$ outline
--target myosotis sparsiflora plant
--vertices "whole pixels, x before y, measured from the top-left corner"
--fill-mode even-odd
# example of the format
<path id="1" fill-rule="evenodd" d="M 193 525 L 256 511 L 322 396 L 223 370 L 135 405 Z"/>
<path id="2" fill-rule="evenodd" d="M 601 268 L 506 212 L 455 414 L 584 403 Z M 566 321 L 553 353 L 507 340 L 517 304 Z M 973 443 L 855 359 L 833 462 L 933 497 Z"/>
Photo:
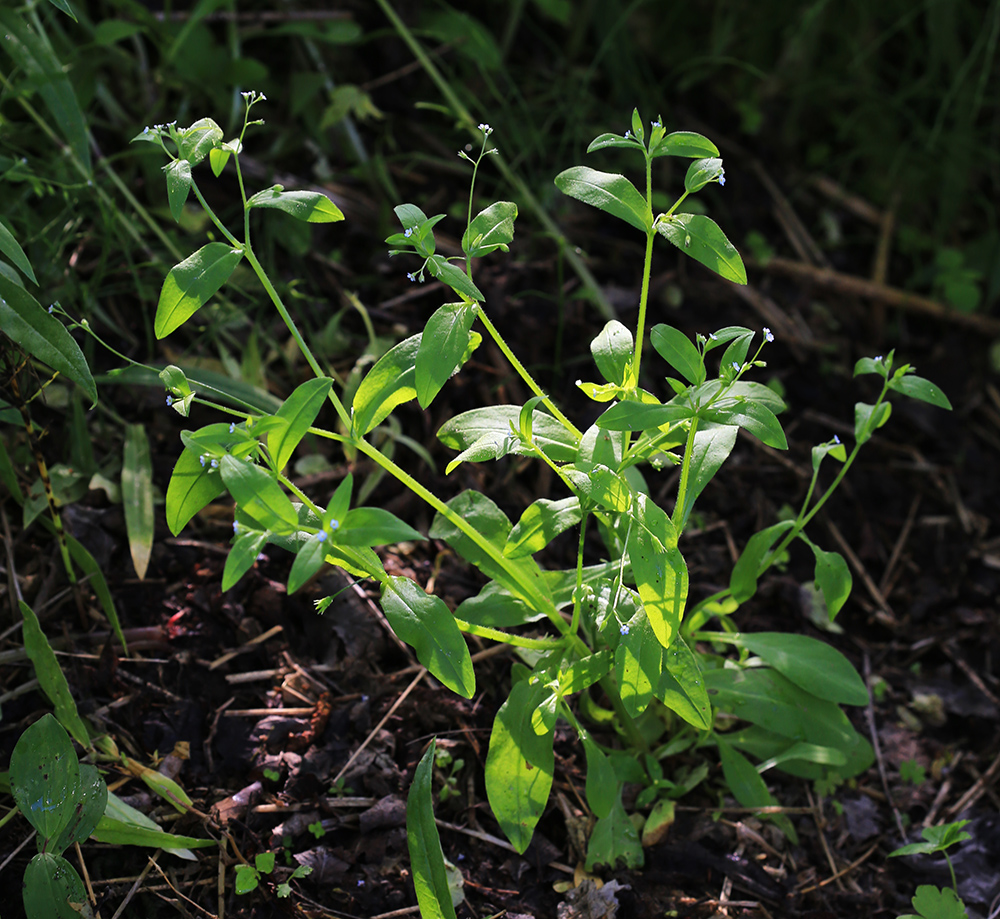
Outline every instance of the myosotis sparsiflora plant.
<path id="1" fill-rule="evenodd" d="M 882 378 L 876 402 L 856 404 L 853 449 L 834 438 L 812 448 L 813 477 L 799 513 L 753 536 L 735 566 L 727 589 L 689 604 L 688 572 L 679 544 L 696 500 L 733 450 L 740 427 L 777 450 L 788 446 L 778 417 L 785 404 L 773 390 L 749 378 L 773 334 L 733 325 L 692 339 L 666 324 L 652 325 L 647 338 L 669 374 L 658 393 L 641 387 L 652 249 L 658 235 L 731 282 L 747 282 L 741 257 L 711 218 L 679 210 L 687 197 L 726 180 L 716 145 L 698 133 L 666 131 L 659 119 L 647 129 L 636 111 L 626 135 L 602 134 L 588 152 L 627 150 L 645 165 L 644 193 L 622 175 L 576 166 L 555 177 L 561 191 L 628 223 L 646 239 L 636 328 L 610 320 L 590 345 L 601 381 L 577 383 L 585 394 L 607 407 L 593 425 L 579 429 L 547 395 L 497 332 L 473 277 L 473 260 L 511 244 L 517 206 L 499 201 L 474 214 L 475 173 L 493 149 L 486 124 L 478 157 L 460 153 L 474 167 L 461 259 L 438 254 L 433 229 L 445 215 L 427 216 L 412 203 L 394 209 L 403 229 L 387 240 L 393 255 L 415 256 L 409 279 L 437 278 L 455 293 L 423 327 L 381 356 L 348 399 L 312 351 L 252 247 L 251 216 L 270 207 L 310 222 L 332 222 L 344 216 L 323 194 L 274 187 L 248 196 L 238 162 L 251 110 L 264 96 L 248 93 L 243 131 L 232 141 L 207 117 L 184 129 L 171 125 L 145 129 L 137 138 L 163 147 L 170 208 L 177 218 L 192 192 L 225 241 L 210 242 L 169 271 L 158 302 L 154 329 L 161 338 L 195 315 L 245 259 L 259 279 L 314 374 L 270 414 L 192 386 L 177 366 L 162 371 L 170 405 L 185 417 L 194 398 L 214 406 L 229 419 L 188 432 L 166 494 L 166 515 L 175 534 L 207 503 L 227 491 L 235 501 L 234 541 L 224 571 L 223 588 L 236 584 L 268 542 L 295 553 L 287 588 L 295 592 L 327 563 L 379 583 L 386 619 L 429 671 L 452 691 L 471 699 L 477 681 L 464 633 L 510 644 L 518 651 L 510 692 L 496 716 L 486 763 L 486 788 L 494 814 L 516 850 L 524 852 L 547 802 L 553 778 L 555 726 L 569 723 L 586 752 L 586 799 L 596 818 L 586 864 L 642 863 L 640 839 L 621 802 L 623 781 L 645 783 L 637 807 L 679 797 L 707 778 L 707 757 L 676 754 L 715 747 L 727 787 L 743 806 L 774 805 L 761 773 L 776 767 L 797 776 L 828 781 L 855 775 L 872 763 L 871 747 L 855 730 L 840 706 L 867 704 L 867 688 L 844 656 L 823 642 L 795 633 L 740 633 L 731 615 L 756 592 L 759 577 L 798 540 L 815 554 L 815 586 L 832 620 L 850 594 L 851 576 L 843 558 L 812 543 L 804 528 L 834 492 L 863 445 L 891 416 L 891 392 L 950 407 L 941 391 L 890 355 L 858 361 L 855 372 Z M 533 394 L 524 405 L 488 405 L 451 418 L 438 433 L 442 443 L 458 452 L 447 468 L 514 455 L 533 457 L 553 469 L 564 496 L 535 500 L 513 523 L 488 496 L 471 489 L 444 501 L 374 446 L 370 437 L 398 406 L 414 399 L 425 408 L 478 346 L 477 320 Z M 288 479 L 285 468 L 305 433 L 339 444 L 348 458 L 363 455 L 427 502 L 437 512 L 429 536 L 444 541 L 489 579 L 480 593 L 452 610 L 411 580 L 387 573 L 373 547 L 424 536 L 382 508 L 352 506 L 353 478 L 349 474 L 323 505 Z M 217 176 L 232 158 L 245 208 L 241 239 L 222 223 L 203 197 L 191 170 L 206 157 Z M 669 211 L 653 214 L 653 161 L 662 155 L 689 159 L 683 192 Z M 558 534 L 576 528 L 576 564 L 565 570 L 545 570 L 534 557 Z M 411 801 L 412 847 L 439 851 L 425 774 L 427 800 Z M 663 508 L 651 497 L 643 469 L 680 468 L 673 507 Z M 420 902 L 444 904 L 443 871 L 422 856 L 415 874 Z M 603 561 L 587 557 L 586 536 L 596 530 L 607 549 Z M 831 484 L 820 489 L 819 470 L 827 458 L 841 464 Z M 330 430 L 314 424 L 326 402 L 333 406 L 338 424 Z M 796 832 L 786 816 L 769 816 L 793 840 Z"/>

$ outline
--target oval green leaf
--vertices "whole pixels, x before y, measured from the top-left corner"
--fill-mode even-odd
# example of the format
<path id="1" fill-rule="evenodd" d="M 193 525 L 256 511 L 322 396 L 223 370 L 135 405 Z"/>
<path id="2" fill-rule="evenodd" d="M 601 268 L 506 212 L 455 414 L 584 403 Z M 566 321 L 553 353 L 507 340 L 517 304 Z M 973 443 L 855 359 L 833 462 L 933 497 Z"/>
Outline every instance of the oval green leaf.
<path id="1" fill-rule="evenodd" d="M 642 232 L 648 232 L 652 224 L 652 215 L 644 198 L 630 181 L 622 175 L 605 173 L 583 166 L 576 166 L 561 172 L 555 179 L 556 186 L 564 193 L 625 221 Z"/>
<path id="2" fill-rule="evenodd" d="M 660 219 L 657 225 L 657 232 L 686 254 L 705 265 L 725 279 L 740 284 L 747 284 L 746 270 L 738 252 L 715 222 L 706 216 L 693 214 L 680 214 Z"/>
<path id="3" fill-rule="evenodd" d="M 241 513 L 256 523 L 259 529 L 284 534 L 295 532 L 298 527 L 298 516 L 290 500 L 274 478 L 254 463 L 240 460 L 228 454 L 222 457 L 219 468 L 223 482 L 237 503 Z"/>
<path id="4" fill-rule="evenodd" d="M 327 223 L 340 221 L 345 219 L 343 212 L 326 195 L 319 192 L 302 190 L 286 191 L 278 184 L 271 188 L 256 193 L 247 202 L 247 207 L 268 208 L 280 210 L 302 221 L 313 223 Z"/>
<path id="5" fill-rule="evenodd" d="M 242 258 L 244 251 L 224 243 L 214 242 L 206 245 L 172 268 L 168 274 L 161 289 L 154 325 L 154 330 L 157 338 L 163 338 L 179 327 L 209 300 L 226 282 Z"/>
<path id="6" fill-rule="evenodd" d="M 415 380 L 416 359 L 422 336 L 418 334 L 406 339 L 395 346 L 380 358 L 361 382 L 353 400 L 352 411 L 354 429 L 359 436 L 364 436 L 384 420 L 395 407 L 416 397 Z"/>
<path id="7" fill-rule="evenodd" d="M 330 390 L 333 381 L 328 378 L 319 377 L 307 381 L 296 388 L 285 401 L 274 416 L 281 421 L 268 435 L 268 450 L 274 463 L 274 468 L 279 472 L 284 469 L 301 440 L 315 420 Z"/>

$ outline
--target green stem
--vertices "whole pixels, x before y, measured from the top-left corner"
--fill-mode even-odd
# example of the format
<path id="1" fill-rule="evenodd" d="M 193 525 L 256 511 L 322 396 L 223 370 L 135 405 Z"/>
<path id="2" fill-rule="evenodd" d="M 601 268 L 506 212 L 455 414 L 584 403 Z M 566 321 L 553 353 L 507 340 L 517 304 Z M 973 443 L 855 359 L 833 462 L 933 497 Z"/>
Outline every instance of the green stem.
<path id="1" fill-rule="evenodd" d="M 643 346 L 652 256 L 653 242 L 655 235 L 655 230 L 649 230 L 647 236 L 644 264 L 634 351 L 631 373 L 631 382 L 633 386 L 638 386 L 641 356 Z"/>
<path id="2" fill-rule="evenodd" d="M 695 437 L 698 426 L 699 419 L 696 415 L 691 421 L 684 453 L 677 499 L 673 516 L 673 524 L 679 535 L 684 522 L 683 518 L 683 509 L 685 504 Z"/>
<path id="3" fill-rule="evenodd" d="M 577 438 L 582 438 L 582 433 L 558 408 L 543 391 L 531 375 L 514 354 L 498 331 L 489 319 L 484 309 L 480 306 L 477 310 L 480 319 L 506 358 L 535 395 L 541 397 L 542 403 L 563 426 Z"/>
<path id="4" fill-rule="evenodd" d="M 548 651 L 554 650 L 565 645 L 564 639 L 534 639 L 505 632 L 495 629 L 470 623 L 455 616 L 455 620 L 460 630 L 467 633 L 499 642 L 530 649 Z"/>

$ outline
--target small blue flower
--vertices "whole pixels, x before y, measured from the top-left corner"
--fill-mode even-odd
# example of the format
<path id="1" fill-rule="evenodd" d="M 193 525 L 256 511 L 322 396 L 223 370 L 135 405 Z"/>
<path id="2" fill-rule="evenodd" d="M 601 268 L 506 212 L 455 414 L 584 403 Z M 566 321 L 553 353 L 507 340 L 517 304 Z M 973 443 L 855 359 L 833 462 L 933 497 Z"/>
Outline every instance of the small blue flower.
<path id="1" fill-rule="evenodd" d="M 833 442 L 833 443 L 838 445 L 841 443 L 840 439 L 838 435 L 834 435 Z"/>
<path id="2" fill-rule="evenodd" d="M 708 337 L 710 341 L 716 341 L 718 336 L 714 333 L 710 333 Z"/>
<path id="3" fill-rule="evenodd" d="M 662 127 L 662 123 L 659 119 L 651 122 L 651 128 L 653 129 L 657 128 Z"/>
<path id="4" fill-rule="evenodd" d="M 874 358 L 874 362 L 878 363 L 882 362 L 883 358 L 883 355 L 879 355 Z"/>
<path id="5" fill-rule="evenodd" d="M 628 624 L 621 624 L 620 629 L 620 634 L 624 636 L 628 634 L 630 630 Z"/>
<path id="6" fill-rule="evenodd" d="M 321 530 L 316 534 L 316 538 L 318 542 L 323 542 L 327 539 L 328 535 L 325 531 Z"/>
<path id="7" fill-rule="evenodd" d="M 732 364 L 733 369 L 739 373 L 740 367 L 739 363 L 734 361 Z"/>
<path id="8" fill-rule="evenodd" d="M 479 130 L 488 136 L 493 132 L 493 128 L 489 124 L 485 123 L 480 123 L 478 126 Z"/>
<path id="9" fill-rule="evenodd" d="M 358 887 L 362 887 L 366 884 L 365 883 L 364 879 L 360 879 L 356 882 Z"/>
<path id="10" fill-rule="evenodd" d="M 148 135 L 151 129 L 147 126 L 145 126 L 143 130 L 143 135 Z"/>
<path id="11" fill-rule="evenodd" d="M 49 314 L 53 314 L 55 309 L 55 304 L 51 304 L 48 308 L 48 312 Z"/>
<path id="12" fill-rule="evenodd" d="M 200 457 L 199 455 L 199 460 L 202 467 L 206 466 L 207 458 L 205 455 L 201 455 Z"/>
<path id="13" fill-rule="evenodd" d="M 626 139 L 630 139 L 631 135 L 631 131 L 630 130 L 626 130 L 624 137 Z"/>
<path id="14" fill-rule="evenodd" d="M 239 528 L 239 524 L 238 522 L 234 520 L 233 525 L 233 531 L 234 535 L 238 534 Z"/>
<path id="15" fill-rule="evenodd" d="M 214 458 L 211 461 L 210 465 L 212 469 L 214 469 L 218 468 L 219 464 L 219 463 L 218 459 Z"/>
<path id="16" fill-rule="evenodd" d="M 416 277 L 413 273 L 409 272 L 408 272 L 406 276 L 409 281 L 414 282 L 416 281 Z"/>
<path id="17" fill-rule="evenodd" d="M 718 179 L 718 184 L 719 184 L 723 186 L 725 185 L 725 178 L 724 173 L 720 172 Z"/>
<path id="18" fill-rule="evenodd" d="M 769 328 L 765 327 L 763 330 L 765 339 L 769 343 L 774 342 L 774 336 Z"/>
<path id="19" fill-rule="evenodd" d="M 329 526 L 331 531 L 335 531 L 335 530 L 339 529 L 340 524 L 338 520 L 334 519 L 335 520 L 331 520 Z"/>
<path id="20" fill-rule="evenodd" d="M 404 236 L 408 238 L 412 235 L 413 231 L 413 227 L 409 227 L 404 230 Z"/>
<path id="21" fill-rule="evenodd" d="M 173 398 L 171 395 L 167 395 L 165 400 L 168 407 L 172 406 L 173 402 Z"/>
<path id="22" fill-rule="evenodd" d="M 229 429 L 229 433 L 231 434 L 235 432 L 235 424 L 234 422 L 230 424 Z"/>

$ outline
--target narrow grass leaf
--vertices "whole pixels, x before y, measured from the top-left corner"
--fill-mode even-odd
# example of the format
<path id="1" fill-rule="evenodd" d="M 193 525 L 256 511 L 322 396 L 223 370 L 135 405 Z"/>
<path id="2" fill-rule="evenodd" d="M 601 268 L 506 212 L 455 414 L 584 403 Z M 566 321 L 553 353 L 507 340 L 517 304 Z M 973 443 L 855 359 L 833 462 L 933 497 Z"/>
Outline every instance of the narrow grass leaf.
<path id="1" fill-rule="evenodd" d="M 143 425 L 129 424 L 126 429 L 121 480 L 123 507 L 131 557 L 137 574 L 140 580 L 144 578 L 149 563 L 154 533 L 152 467 L 149 443 Z"/>
<path id="2" fill-rule="evenodd" d="M 27 352 L 81 387 L 94 404 L 98 401 L 97 389 L 87 361 L 79 346 L 59 319 L 49 314 L 36 299 L 8 278 L 0 274 L 0 326 L 5 334 Z"/>
<path id="3" fill-rule="evenodd" d="M 23 601 L 18 601 L 23 620 L 23 638 L 26 653 L 31 661 L 40 686 L 53 705 L 57 721 L 86 749 L 91 747 L 89 732 L 79 715 L 66 678 L 33 610 Z"/>
<path id="4" fill-rule="evenodd" d="M 526 850 L 549 797 L 554 773 L 553 733 L 537 735 L 531 724 L 532 714 L 548 692 L 543 685 L 530 685 L 524 680 L 514 685 L 510 694 L 495 717 L 485 768 L 487 795 L 491 808 L 503 831 L 519 854 Z"/>
<path id="5" fill-rule="evenodd" d="M 433 740 L 417 766 L 407 800 L 407 839 L 414 885 L 422 919 L 455 919 L 456 915 L 448 882 L 443 853 L 434 817 L 432 785 L 435 745 Z"/>
<path id="6" fill-rule="evenodd" d="M 643 232 L 648 232 L 652 224 L 652 217 L 645 199 L 630 181 L 622 175 L 601 172 L 585 166 L 576 166 L 561 172 L 555 179 L 556 186 L 565 194 L 621 219 Z"/>
<path id="7" fill-rule="evenodd" d="M 88 579 L 120 644 L 127 655 L 128 649 L 115 604 L 102 569 L 88 550 L 72 536 L 66 534 L 67 545 L 72 559 Z M 46 527 L 52 527 L 51 521 L 45 520 Z"/>
<path id="8" fill-rule="evenodd" d="M 0 221 L 0 252 L 4 255 L 24 274 L 37 286 L 38 283 L 29 260 L 18 242 L 4 224 Z"/>
<path id="9" fill-rule="evenodd" d="M 660 220 L 656 228 L 662 236 L 686 254 L 705 265 L 725 279 L 743 285 L 747 283 L 746 269 L 738 252 L 715 222 L 706 216 L 693 214 L 679 214 Z"/>
<path id="10" fill-rule="evenodd" d="M 210 299 L 227 281 L 243 256 L 243 250 L 224 243 L 212 242 L 198 250 L 186 259 L 171 268 L 161 289 L 154 325 L 155 336 L 160 339 L 177 329 Z"/>
<path id="11" fill-rule="evenodd" d="M 284 191 L 281 185 L 276 185 L 271 188 L 256 193 L 247 202 L 247 207 L 268 208 L 280 210 L 302 221 L 312 223 L 327 223 L 340 221 L 345 219 L 343 212 L 324 193 L 302 190 Z"/>
<path id="12" fill-rule="evenodd" d="M 398 637 L 415 649 L 419 662 L 448 688 L 466 698 L 471 698 L 475 690 L 475 679 L 471 656 L 464 638 L 446 604 L 440 598 L 428 594 L 411 579 L 398 576 L 388 576 L 382 583 L 382 607 L 388 621 Z"/>
<path id="13" fill-rule="evenodd" d="M 104 815 L 91 835 L 96 841 L 116 845 L 135 845 L 167 849 L 171 851 L 210 847 L 218 844 L 215 840 L 198 838 L 167 833 L 159 828 L 154 829 L 130 823 Z"/>

